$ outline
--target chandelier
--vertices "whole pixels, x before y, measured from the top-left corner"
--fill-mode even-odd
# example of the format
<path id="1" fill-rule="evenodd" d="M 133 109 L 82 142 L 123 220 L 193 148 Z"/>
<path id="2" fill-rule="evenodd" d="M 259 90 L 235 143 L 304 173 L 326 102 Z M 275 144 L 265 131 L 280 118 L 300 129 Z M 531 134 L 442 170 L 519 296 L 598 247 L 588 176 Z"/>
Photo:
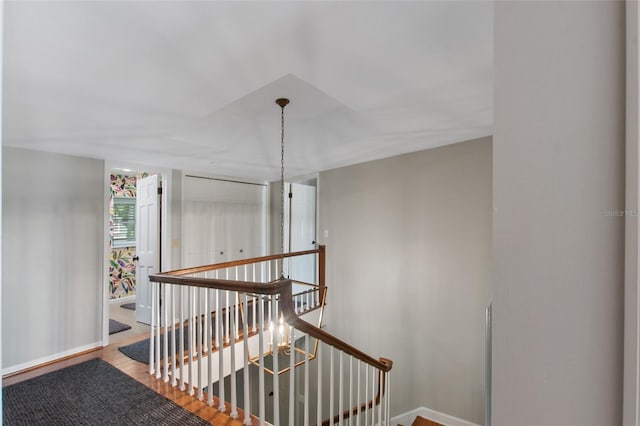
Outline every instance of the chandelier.
<path id="1" fill-rule="evenodd" d="M 281 313 L 278 322 L 271 321 L 266 332 L 267 344 L 262 350 L 262 355 L 252 355 L 247 353 L 249 362 L 259 367 L 261 358 L 265 370 L 273 375 L 287 373 L 293 367 L 301 366 L 307 360 L 315 359 L 317 352 L 318 340 L 314 338 L 313 350 L 308 352 L 304 348 L 297 345 L 295 331 L 290 325 L 285 322 L 284 318 Z M 280 150 L 281 157 L 280 182 L 280 252 L 284 255 L 284 235 L 285 221 L 284 208 L 285 192 L 284 169 L 285 143 L 284 108 L 290 103 L 289 99 L 279 98 L 275 102 L 281 109 L 281 127 Z M 279 279 L 285 279 L 284 264 L 282 257 L 279 261 Z M 282 361 L 274 362 L 276 357 L 283 357 Z M 284 366 L 275 371 L 274 365 Z M 322 322 L 322 315 L 320 314 L 318 328 Z M 275 302 L 275 295 L 271 301 Z"/>

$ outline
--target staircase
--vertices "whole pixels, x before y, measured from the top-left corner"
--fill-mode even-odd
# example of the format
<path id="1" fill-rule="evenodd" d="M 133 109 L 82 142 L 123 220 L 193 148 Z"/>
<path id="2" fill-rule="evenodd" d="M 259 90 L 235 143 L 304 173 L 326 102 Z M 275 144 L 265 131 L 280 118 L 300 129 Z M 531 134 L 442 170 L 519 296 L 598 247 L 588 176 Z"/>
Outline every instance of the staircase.
<path id="1" fill-rule="evenodd" d="M 321 246 L 315 250 L 262 257 L 161 273 L 150 277 L 152 284 L 152 314 L 149 373 L 172 387 L 182 390 L 220 412 L 245 425 L 330 425 L 344 423 L 390 425 L 390 391 L 389 380 L 392 361 L 383 358 L 375 359 L 321 329 L 327 290 L 325 283 L 325 248 Z M 311 283 L 295 280 L 297 260 L 314 255 L 318 267 L 317 282 Z"/>

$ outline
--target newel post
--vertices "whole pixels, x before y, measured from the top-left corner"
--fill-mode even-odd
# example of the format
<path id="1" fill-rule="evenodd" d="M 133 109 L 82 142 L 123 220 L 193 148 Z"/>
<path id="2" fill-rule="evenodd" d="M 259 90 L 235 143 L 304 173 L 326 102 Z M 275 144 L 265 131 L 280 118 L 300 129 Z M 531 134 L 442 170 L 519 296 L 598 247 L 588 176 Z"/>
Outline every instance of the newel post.
<path id="1" fill-rule="evenodd" d="M 320 300 L 325 300 L 325 292 L 326 290 L 325 285 L 325 281 L 326 249 L 326 245 L 319 245 L 318 249 L 319 251 L 318 271 L 319 275 L 318 276 L 318 280 Z"/>

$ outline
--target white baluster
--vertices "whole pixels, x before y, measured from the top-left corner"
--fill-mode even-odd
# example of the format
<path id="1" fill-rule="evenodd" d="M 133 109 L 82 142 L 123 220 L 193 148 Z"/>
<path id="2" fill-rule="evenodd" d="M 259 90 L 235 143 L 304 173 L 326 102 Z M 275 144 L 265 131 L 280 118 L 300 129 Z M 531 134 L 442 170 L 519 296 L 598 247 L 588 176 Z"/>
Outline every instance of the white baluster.
<path id="1" fill-rule="evenodd" d="M 290 380 L 289 385 L 289 426 L 294 426 L 295 420 L 295 354 L 295 329 L 292 327 L 290 327 L 290 354 L 289 359 L 290 363 L 289 368 L 290 368 L 289 373 Z"/>
<path id="2" fill-rule="evenodd" d="M 391 373 L 389 370 L 386 374 L 386 389 L 387 389 L 386 393 L 387 413 L 387 425 L 391 424 L 390 423 L 391 416 L 390 415 L 390 411 L 391 391 L 391 386 L 390 379 Z"/>
<path id="3" fill-rule="evenodd" d="M 184 286 L 180 286 L 179 293 L 179 300 L 180 320 L 179 324 L 180 328 L 179 344 L 180 364 L 179 370 L 180 380 L 180 390 L 183 391 L 185 390 L 184 351 L 184 323 L 185 319 L 184 310 L 184 293 L 186 289 Z"/>
<path id="4" fill-rule="evenodd" d="M 382 415 L 383 399 L 383 393 L 382 378 L 384 374 L 384 372 L 380 370 L 378 370 L 378 392 L 380 396 L 378 401 L 378 419 L 379 425 L 382 425 L 383 419 Z"/>
<path id="5" fill-rule="evenodd" d="M 375 394 L 376 390 L 375 381 L 375 369 L 372 365 L 371 368 L 371 379 L 372 383 L 371 390 L 371 426 L 375 426 Z"/>
<path id="6" fill-rule="evenodd" d="M 198 364 L 197 373 L 197 384 L 198 388 L 197 395 L 199 401 L 204 399 L 202 379 L 202 371 L 203 339 L 203 318 L 201 312 L 201 288 L 195 288 L 196 298 L 196 304 L 195 308 L 196 314 L 196 328 L 197 334 L 196 347 Z"/>
<path id="7" fill-rule="evenodd" d="M 349 356 L 349 401 L 348 406 L 350 407 L 350 411 L 349 424 L 351 425 L 353 422 L 353 416 L 352 407 L 354 407 L 355 406 L 353 400 L 353 380 L 354 382 L 353 375 L 353 356 Z"/>
<path id="8" fill-rule="evenodd" d="M 162 329 L 163 329 L 163 348 L 164 352 L 163 363 L 163 381 L 168 383 L 169 379 L 169 363 L 168 359 L 169 355 L 168 350 L 168 333 L 169 329 L 168 316 L 168 284 L 164 284 L 162 287 L 162 291 L 161 306 L 163 315 L 162 318 L 164 322 Z"/>
<path id="9" fill-rule="evenodd" d="M 309 358 L 307 355 L 309 352 L 309 335 L 305 333 L 304 351 L 305 349 L 304 374 L 305 372 L 304 381 L 304 426 L 309 426 Z"/>
<path id="10" fill-rule="evenodd" d="M 240 334 L 240 321 L 238 321 L 239 317 L 239 302 L 237 298 L 238 294 L 239 293 L 235 292 L 236 298 L 234 298 L 235 314 L 236 322 L 235 320 L 236 327 L 234 328 L 235 330 L 236 336 L 236 340 L 239 338 Z M 238 281 L 239 279 L 239 268 L 237 265 L 235 268 L 235 280 Z"/>
<path id="11" fill-rule="evenodd" d="M 231 388 L 230 390 L 231 394 L 231 408 L 230 417 L 234 419 L 238 418 L 237 405 L 237 398 L 236 375 L 236 362 L 235 358 L 236 352 L 236 325 L 235 325 L 237 317 L 236 316 L 238 311 L 237 308 L 238 305 L 237 300 L 237 292 L 232 292 L 232 300 L 236 301 L 235 306 L 236 309 L 228 309 L 231 311 L 230 320 L 230 344 L 231 372 L 230 376 Z"/>
<path id="12" fill-rule="evenodd" d="M 202 292 L 201 297 L 201 302 L 203 311 L 202 318 L 203 329 L 202 340 L 203 349 L 202 347 L 203 358 L 205 355 L 210 356 L 210 348 L 208 343 L 207 345 L 207 341 L 209 334 L 209 322 L 211 317 L 211 313 L 209 307 L 209 303 L 208 290 L 205 288 L 201 288 L 200 291 Z M 207 385 L 206 381 L 204 385 Z M 206 360 L 205 363 L 206 366 Z"/>
<path id="13" fill-rule="evenodd" d="M 151 314 L 150 337 L 149 365 L 149 373 L 153 375 L 155 372 L 154 356 L 155 344 L 154 340 L 155 338 L 155 329 L 156 325 L 155 320 L 155 310 L 157 305 L 156 294 L 156 288 L 159 284 L 154 282 L 150 282 L 151 292 L 151 301 L 152 299 L 151 308 Z"/>
<path id="14" fill-rule="evenodd" d="M 343 353 L 341 350 L 339 353 L 339 406 L 338 408 L 339 420 L 338 424 L 341 426 L 343 425 L 343 370 Z"/>
<path id="15" fill-rule="evenodd" d="M 361 362 L 362 361 L 358 360 L 357 365 L 357 394 L 356 399 L 357 403 L 356 424 L 360 424 L 361 414 L 361 401 L 362 403 L 361 394 Z"/>
<path id="16" fill-rule="evenodd" d="M 317 367 L 318 365 L 317 376 L 318 385 L 317 392 L 317 412 L 316 425 L 321 426 L 322 424 L 322 347 L 322 343 L 318 340 L 317 355 Z"/>
<path id="17" fill-rule="evenodd" d="M 280 424 L 279 395 L 279 360 L 278 360 L 280 336 L 285 331 L 280 329 L 279 316 L 278 314 L 279 310 L 277 307 L 277 300 L 275 304 L 276 308 L 273 311 L 273 315 L 271 319 L 274 325 L 274 332 L 272 333 L 273 361 L 273 389 L 274 395 L 273 400 L 274 418 L 274 424 Z M 275 296 L 271 296 L 273 299 Z M 283 329 L 284 325 L 282 325 Z"/>
<path id="18" fill-rule="evenodd" d="M 258 327 L 259 355 L 259 417 L 261 426 L 265 424 L 265 388 L 264 365 L 264 323 L 263 325 L 264 317 L 264 309 L 262 297 L 260 297 L 261 301 L 258 307 L 259 323 Z"/>
<path id="19" fill-rule="evenodd" d="M 188 340 L 187 344 L 188 348 L 187 353 L 188 379 L 187 377 L 188 387 L 188 394 L 193 396 L 194 390 L 194 385 L 193 356 L 194 334 L 194 307 L 193 300 L 194 296 L 192 287 L 188 287 L 188 312 L 189 316 L 188 325 Z"/>
<path id="20" fill-rule="evenodd" d="M 229 291 L 225 291 L 226 297 L 226 302 L 225 319 L 226 317 L 225 326 L 225 343 L 229 344 L 230 340 L 230 335 L 232 331 L 231 326 L 231 313 L 229 295 Z M 229 279 L 229 270 L 227 267 L 225 270 L 225 276 L 228 281 Z"/>
<path id="21" fill-rule="evenodd" d="M 244 403 L 243 410 L 245 415 L 244 420 L 244 425 L 251 425 L 250 410 L 251 410 L 250 397 L 250 386 L 249 365 L 248 358 L 249 348 L 248 308 L 248 298 L 246 293 L 242 293 L 243 303 L 243 312 L 245 313 L 243 321 L 243 327 L 244 367 L 243 373 L 244 383 Z"/>
<path id="22" fill-rule="evenodd" d="M 176 308 L 175 304 L 176 298 L 177 285 L 171 285 L 171 326 L 172 330 L 171 339 L 172 368 L 171 379 L 171 385 L 175 388 L 177 384 L 176 365 L 177 350 L 176 349 Z"/>
<path id="23" fill-rule="evenodd" d="M 330 348 L 330 383 L 329 388 L 330 386 L 329 403 L 329 425 L 332 426 L 334 423 L 333 418 L 334 420 L 334 398 L 335 400 L 334 391 L 334 349 L 332 345 Z"/>
<path id="24" fill-rule="evenodd" d="M 214 290 L 210 289 L 206 289 L 207 297 L 207 318 L 208 330 L 207 337 L 208 359 L 208 378 L 207 382 L 208 390 L 207 394 L 208 394 L 207 402 L 209 406 L 213 406 L 214 403 L 213 398 L 213 355 L 214 349 L 213 344 L 214 340 L 214 331 L 213 316 L 212 312 L 213 308 L 213 296 Z M 221 356 L 220 352 L 218 356 Z"/>
<path id="25" fill-rule="evenodd" d="M 161 329 L 162 325 L 161 322 L 160 301 L 162 284 L 158 283 L 158 288 L 156 294 L 157 299 L 157 303 L 155 304 L 157 308 L 155 312 L 156 330 L 155 350 L 156 364 L 155 370 L 157 379 L 161 379 Z"/>
<path id="26" fill-rule="evenodd" d="M 364 416 L 364 422 L 363 422 L 365 426 L 367 425 L 368 417 L 368 405 L 367 400 L 368 396 L 368 384 L 369 368 L 368 364 L 364 363 L 365 371 L 365 377 L 364 398 L 365 405 Z"/>
<path id="27" fill-rule="evenodd" d="M 216 343 L 219 353 L 218 360 L 219 358 L 219 371 L 218 378 L 219 390 L 218 392 L 219 406 L 218 410 L 224 413 L 226 409 L 224 403 L 225 399 L 224 380 L 224 360 L 223 353 L 224 345 L 223 341 L 224 337 L 224 326 L 223 328 L 224 317 L 222 307 L 222 299 L 225 294 L 220 294 L 220 290 L 216 289 L 217 301 L 216 321 L 218 333 Z"/>
<path id="28" fill-rule="evenodd" d="M 252 317 L 253 323 L 252 332 L 256 332 L 256 300 L 253 296 L 252 299 Z M 255 263 L 251 266 L 253 266 L 253 277 L 252 281 L 256 283 L 256 265 Z"/>

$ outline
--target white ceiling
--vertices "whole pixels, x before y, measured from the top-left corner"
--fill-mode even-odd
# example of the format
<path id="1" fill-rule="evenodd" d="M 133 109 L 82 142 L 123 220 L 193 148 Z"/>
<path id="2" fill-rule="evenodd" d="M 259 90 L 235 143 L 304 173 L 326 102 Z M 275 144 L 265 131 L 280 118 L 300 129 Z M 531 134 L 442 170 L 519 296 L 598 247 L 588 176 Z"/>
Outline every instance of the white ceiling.
<path id="1" fill-rule="evenodd" d="M 279 177 L 280 110 L 273 100 L 288 96 L 292 103 L 286 107 L 286 169 L 289 177 L 490 135 L 492 130 L 493 3 L 487 2 L 128 2 L 5 2 L 3 117 L 4 145 L 241 177 L 274 180 Z"/>

